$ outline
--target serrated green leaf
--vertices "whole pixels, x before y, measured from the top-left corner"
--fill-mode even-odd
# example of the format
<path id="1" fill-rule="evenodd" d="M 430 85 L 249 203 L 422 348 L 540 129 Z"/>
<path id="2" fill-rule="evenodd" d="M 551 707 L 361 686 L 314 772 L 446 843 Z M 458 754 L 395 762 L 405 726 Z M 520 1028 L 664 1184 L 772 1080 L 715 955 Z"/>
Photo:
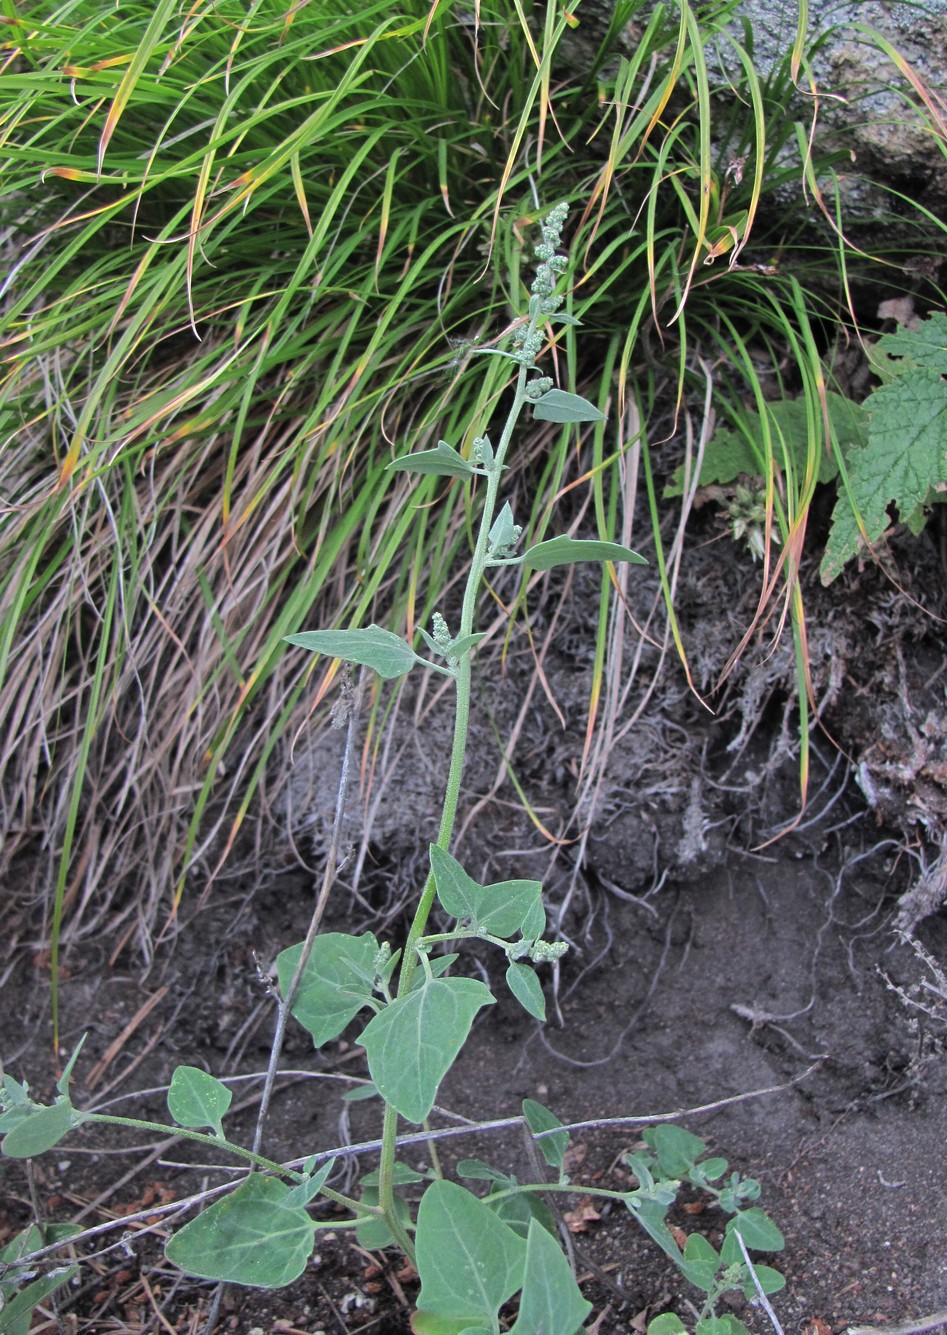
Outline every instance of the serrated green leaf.
<path id="1" fill-rule="evenodd" d="M 697 485 L 728 484 L 741 476 L 762 477 L 765 470 L 765 452 L 760 414 L 754 412 L 744 415 L 742 429 L 720 426 L 707 443 Z M 777 399 L 766 407 L 775 465 L 781 473 L 784 469 L 787 455 L 798 475 L 805 471 L 810 446 L 807 408 L 804 396 L 791 399 Z M 868 418 L 862 406 L 832 391 L 826 393 L 826 408 L 840 448 L 844 453 L 863 444 L 866 438 Z M 838 476 L 837 460 L 819 443 L 818 480 L 826 484 Z M 664 492 L 665 499 L 683 495 L 685 471 L 682 464 L 674 473 Z"/>
<path id="2" fill-rule="evenodd" d="M 387 471 L 405 471 L 428 475 L 438 475 L 458 477 L 468 477 L 474 474 L 475 469 L 460 453 L 446 442 L 440 440 L 434 450 L 422 451 L 400 457 L 387 465 Z"/>
<path id="3" fill-rule="evenodd" d="M 741 1211 L 728 1221 L 726 1228 L 727 1237 L 739 1232 L 748 1249 L 763 1252 L 773 1252 L 782 1250 L 785 1245 L 785 1239 L 779 1228 L 760 1207 L 752 1207 Z M 734 1237 L 737 1253 L 730 1258 L 734 1260 L 742 1259 L 742 1254 Z"/>
<path id="4" fill-rule="evenodd" d="M 518 1317 L 511 1330 L 512 1335 L 576 1335 L 593 1305 L 584 1299 L 567 1260 L 557 1240 L 534 1219 L 529 1225 L 525 1269 Z"/>
<path id="5" fill-rule="evenodd" d="M 929 368 L 942 375 L 947 374 L 947 315 L 939 311 L 932 314 L 916 329 L 902 328 L 895 332 L 882 335 L 875 346 L 890 357 L 905 357 L 916 366 Z"/>
<path id="6" fill-rule="evenodd" d="M 455 1183 L 440 1179 L 427 1189 L 418 1208 L 416 1235 L 416 1263 L 421 1282 L 418 1311 L 444 1318 L 464 1319 L 468 1326 L 494 1328 L 497 1311 L 523 1283 L 527 1244 L 474 1195 Z"/>
<path id="7" fill-rule="evenodd" d="M 535 419 L 565 424 L 570 423 L 604 421 L 605 416 L 596 406 L 581 396 L 557 389 L 551 389 L 532 403 Z"/>
<path id="8" fill-rule="evenodd" d="M 551 1131 L 562 1125 L 560 1119 L 542 1104 L 532 1099 L 524 1099 L 522 1105 L 523 1116 L 533 1134 Z M 568 1133 L 564 1131 L 560 1134 L 546 1135 L 536 1143 L 548 1165 L 561 1170 L 568 1145 Z"/>
<path id="9" fill-rule="evenodd" d="M 167 1097 L 169 1112 L 179 1126 L 190 1128 L 210 1127 L 216 1135 L 223 1136 L 222 1119 L 232 1102 L 232 1091 L 220 1081 L 199 1068 L 182 1064 L 174 1071 Z"/>
<path id="10" fill-rule="evenodd" d="M 338 1036 L 361 1009 L 369 1004 L 373 995 L 374 967 L 379 948 L 377 940 L 372 933 L 367 932 L 358 937 L 340 933 L 327 933 L 317 937 L 304 970 L 291 1014 L 312 1034 L 314 1045 L 318 1047 Z M 282 951 L 276 962 L 280 991 L 285 995 L 294 974 L 303 946 L 299 944 Z"/>
<path id="11" fill-rule="evenodd" d="M 37 1156 L 56 1146 L 75 1127 L 85 1120 L 84 1115 L 73 1107 L 69 1101 L 65 1100 L 49 1106 L 36 1106 L 4 1136 L 1 1148 L 4 1155 L 13 1158 L 29 1158 Z"/>
<path id="12" fill-rule="evenodd" d="M 506 940 L 522 929 L 526 921 L 534 921 L 537 902 L 541 905 L 542 887 L 539 881 L 525 880 L 507 881 L 484 886 L 474 881 L 455 858 L 437 845 L 430 845 L 430 861 L 439 901 L 447 912 L 459 920 L 469 920 L 471 932 L 483 932 Z"/>
<path id="13" fill-rule="evenodd" d="M 512 994 L 528 1013 L 538 1020 L 545 1021 L 545 1001 L 542 987 L 533 968 L 523 963 L 514 961 L 510 963 L 506 973 L 506 982 Z"/>
<path id="14" fill-rule="evenodd" d="M 870 417 L 867 445 L 851 452 L 847 459 L 850 495 L 841 490 L 833 512 L 829 537 L 820 570 L 822 583 L 827 586 L 838 576 L 846 562 L 858 554 L 864 543 L 854 510 L 860 515 L 869 545 L 878 541 L 889 525 L 888 508 L 894 502 L 902 520 L 917 523 L 919 509 L 936 499 L 936 489 L 947 487 L 947 382 L 931 369 L 911 369 L 873 393 L 866 402 Z"/>
<path id="15" fill-rule="evenodd" d="M 252 1287 L 277 1288 L 286 1286 L 301 1275 L 312 1251 L 315 1226 L 304 1209 L 285 1204 L 291 1190 L 277 1179 L 255 1174 L 223 1200 L 215 1203 L 171 1238 L 166 1247 L 167 1258 L 187 1273 L 221 1282 L 232 1282 Z"/>
<path id="16" fill-rule="evenodd" d="M 409 1121 L 421 1123 L 431 1110 L 441 1081 L 455 1059 L 468 1035 L 476 1013 L 495 1000 L 486 985 L 478 980 L 463 978 L 434 978 L 406 995 L 395 999 L 370 1021 L 362 1033 L 360 1042 L 367 1052 L 370 1075 L 384 1099 Z"/>
<path id="17" fill-rule="evenodd" d="M 563 565 L 569 565 L 585 561 L 610 562 L 624 562 L 636 564 L 648 564 L 646 559 L 628 548 L 616 543 L 596 540 L 577 540 L 563 535 L 531 546 L 523 555 L 521 564 L 528 569 L 546 570 Z"/>
<path id="18" fill-rule="evenodd" d="M 362 629 L 310 631 L 284 637 L 286 642 L 308 650 L 371 668 L 386 680 L 406 675 L 416 664 L 423 662 L 404 639 L 374 624 Z"/>

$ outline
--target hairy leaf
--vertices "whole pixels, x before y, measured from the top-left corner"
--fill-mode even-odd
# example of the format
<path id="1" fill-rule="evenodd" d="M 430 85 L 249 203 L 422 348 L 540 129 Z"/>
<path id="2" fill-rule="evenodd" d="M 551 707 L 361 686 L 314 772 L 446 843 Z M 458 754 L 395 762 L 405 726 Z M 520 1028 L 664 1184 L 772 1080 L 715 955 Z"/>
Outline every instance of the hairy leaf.
<path id="1" fill-rule="evenodd" d="M 841 490 L 833 512 L 830 533 L 820 571 L 823 584 L 832 583 L 849 559 L 857 555 L 865 540 L 870 544 L 879 541 L 889 524 L 888 506 L 895 503 L 900 517 L 916 533 L 925 524 L 923 509 L 947 489 L 947 380 L 926 364 L 906 371 L 889 384 L 875 391 L 865 403 L 871 414 L 867 444 L 850 452 L 847 460 L 850 495 Z M 908 338 L 908 330 L 898 336 L 903 344 Z M 859 526 L 856 509 L 864 526 L 864 536 Z M 947 374 L 947 352 L 942 367 Z M 923 344 L 925 358 L 930 346 Z"/>

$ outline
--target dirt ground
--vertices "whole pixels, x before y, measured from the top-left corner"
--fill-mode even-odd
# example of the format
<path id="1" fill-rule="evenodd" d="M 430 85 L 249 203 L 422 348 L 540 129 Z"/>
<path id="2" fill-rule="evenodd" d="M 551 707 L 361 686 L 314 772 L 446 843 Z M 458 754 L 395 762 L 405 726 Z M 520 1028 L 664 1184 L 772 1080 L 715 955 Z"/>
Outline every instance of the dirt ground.
<path id="1" fill-rule="evenodd" d="M 947 1140 L 947 998 L 937 992 L 937 964 L 947 968 L 947 914 L 919 911 L 932 905 L 947 804 L 947 721 L 943 623 L 947 582 L 934 534 L 892 550 L 893 569 L 853 572 L 826 592 L 807 576 L 814 686 L 825 729 L 814 736 L 809 804 L 794 830 L 769 842 L 799 811 L 791 649 L 755 643 L 712 715 L 688 692 L 679 668 L 666 664 L 655 691 L 640 687 L 641 718 L 612 749 L 587 836 L 554 848 L 524 813 L 509 783 L 493 791 L 498 759 L 487 729 L 474 740 L 465 810 L 464 855 L 473 874 L 540 876 L 570 953 L 545 980 L 550 1021 L 541 1029 L 504 992 L 500 959 L 476 956 L 498 994 L 441 1090 L 436 1126 L 517 1115 L 524 1096 L 539 1099 L 567 1123 L 681 1111 L 681 1123 L 762 1184 L 761 1202 L 788 1239 L 777 1264 L 789 1281 L 772 1302 L 784 1331 L 816 1335 L 920 1320 L 947 1308 L 947 1183 L 943 1148 Z M 112 940 L 85 941 L 65 956 L 63 1047 L 89 1033 L 73 1086 L 76 1104 L 167 1121 L 163 1089 L 180 1062 L 250 1077 L 264 1069 L 274 1016 L 266 975 L 277 952 L 306 933 L 315 875 L 273 862 L 220 879 L 202 904 L 195 893 L 149 969 L 123 955 L 111 964 Z M 0 1243 L 29 1219 L 32 1199 L 48 1217 L 113 1226 L 78 1249 L 89 1258 L 59 1306 L 62 1331 L 200 1332 L 215 1290 L 181 1276 L 160 1252 L 168 1217 L 151 1211 L 229 1176 L 183 1142 L 142 1133 L 107 1138 L 88 1128 L 34 1163 L 32 1182 L 5 1162 Z M 583 1209 L 582 1186 L 627 1187 L 622 1155 L 638 1142 L 640 1124 L 573 1131 L 570 1156 L 577 1265 L 599 1335 L 642 1330 L 649 1316 L 673 1308 L 686 1316 L 697 1296 L 625 1213 Z M 407 1332 L 414 1286 L 410 1270 L 358 1249 L 349 1233 L 324 1234 L 306 1276 L 277 1294 L 229 1288 L 221 1298 L 217 1329 L 238 1332 Z M 367 842 L 343 870 L 326 926 L 398 936 L 440 767 L 436 743 L 419 744 L 425 709 L 406 706 Z M 566 726 L 540 691 L 522 713 L 528 654 L 481 688 L 501 730 L 520 719 L 515 772 L 546 828 L 561 830 L 571 811 L 590 669 L 578 611 L 556 631 L 544 670 Z M 377 1105 L 339 1097 L 366 1070 L 351 1034 L 315 1054 L 306 1033 L 290 1031 L 264 1148 L 281 1160 L 377 1136 Z M 755 602 L 756 575 L 748 557 L 686 562 L 679 603 L 698 690 L 710 684 Z M 48 1096 L 48 960 L 40 950 L 8 960 L 2 996 L 4 1069 Z M 295 845 L 318 872 L 339 741 L 332 735 L 301 759 L 290 830 Z M 512 1172 L 530 1172 L 521 1133 L 476 1131 L 442 1144 L 443 1166 L 474 1155 Z M 673 1221 L 714 1238 L 723 1221 L 694 1191 Z M 238 1082 L 230 1134 L 250 1138 L 259 1080 Z M 911 920 L 934 968 L 893 930 Z M 738 1310 L 754 1332 L 772 1328 L 761 1310 Z M 32 1329 L 58 1328 L 45 1308 Z M 642 577 L 639 614 L 654 589 Z M 403 1153 L 409 1164 L 425 1160 L 419 1146 Z M 569 606 L 587 605 L 577 584 Z"/>

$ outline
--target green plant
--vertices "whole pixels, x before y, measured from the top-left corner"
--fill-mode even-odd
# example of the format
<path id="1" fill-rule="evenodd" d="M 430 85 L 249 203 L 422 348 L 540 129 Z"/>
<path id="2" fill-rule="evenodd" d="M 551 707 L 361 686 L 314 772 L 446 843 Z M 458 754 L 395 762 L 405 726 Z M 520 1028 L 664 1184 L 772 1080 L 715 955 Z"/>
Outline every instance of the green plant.
<path id="1" fill-rule="evenodd" d="M 230 1151 L 257 1169 L 174 1235 L 166 1248 L 169 1259 L 196 1276 L 270 1288 L 288 1284 L 304 1271 L 320 1228 L 347 1226 L 313 1219 L 308 1207 L 319 1198 L 343 1207 L 363 1247 L 398 1246 L 416 1265 L 422 1285 L 412 1326 L 417 1335 L 499 1334 L 501 1309 L 519 1293 L 515 1335 L 575 1335 L 590 1311 L 562 1248 L 547 1198 L 573 1190 L 564 1168 L 568 1129 L 543 1105 L 526 1099 L 521 1120 L 555 1179 L 521 1183 L 478 1160 L 461 1162 L 458 1175 L 490 1184 L 485 1198 L 443 1177 L 436 1154 L 427 1173 L 419 1173 L 398 1160 L 398 1118 L 426 1128 L 441 1082 L 462 1049 L 478 1011 L 496 1000 L 484 981 L 454 973 L 458 944 L 476 939 L 505 956 L 507 987 L 530 1016 L 543 1021 L 546 1007 L 536 967 L 563 955 L 565 944 L 544 939 L 546 918 L 540 882 L 520 879 L 480 885 L 450 852 L 471 716 L 471 659 L 483 637 L 476 617 L 486 573 L 504 567 L 536 572 L 581 561 L 641 563 L 643 558 L 622 544 L 560 535 L 518 549 L 523 533 L 500 493 L 516 427 L 525 411 L 536 421 L 568 425 L 602 420 L 597 406 L 536 373 L 536 359 L 556 325 L 577 325 L 557 287 L 568 262 L 557 250 L 568 207 L 562 203 L 545 217 L 527 311 L 516 324 L 509 347 L 484 350 L 511 372 L 509 410 L 495 447 L 478 417 L 469 458 L 447 442 L 396 459 L 390 469 L 454 480 L 482 494 L 456 634 L 439 612 L 421 638 L 431 658 L 422 657 L 408 641 L 380 627 L 304 632 L 288 637 L 292 643 L 396 679 L 421 666 L 451 679 L 455 690 L 455 721 L 449 771 L 437 839 L 429 848 L 430 870 L 402 948 L 396 950 L 373 934 L 318 933 L 325 897 L 320 895 L 307 940 L 282 952 L 276 963 L 282 1002 L 270 1070 L 278 1063 L 282 1021 L 289 1012 L 309 1031 L 317 1048 L 338 1036 L 365 1010 L 371 1013 L 357 1040 L 365 1050 L 373 1092 L 385 1105 L 377 1170 L 363 1178 L 357 1198 L 328 1185 L 335 1157 L 325 1152 L 311 1155 L 297 1172 L 259 1154 L 265 1106 L 253 1150 L 236 1146 L 223 1133 L 232 1094 L 223 1082 L 192 1066 L 178 1067 L 167 1095 L 170 1115 L 192 1141 Z M 725 1182 L 726 1160 L 703 1161 L 705 1142 L 674 1126 L 660 1126 L 645 1133 L 646 1150 L 627 1158 L 637 1184 L 627 1191 L 582 1188 L 588 1194 L 620 1202 L 705 1296 L 701 1319 L 707 1332 L 719 1297 L 732 1288 L 770 1293 L 783 1284 L 778 1272 L 750 1263 L 748 1249 L 778 1251 L 783 1237 L 754 1202 L 759 1185 L 734 1173 Z M 155 1124 L 74 1109 L 67 1091 L 75 1050 L 51 1106 L 35 1105 L 26 1086 L 5 1077 L 2 1150 L 15 1159 L 43 1153 L 84 1122 L 154 1129 Z M 664 1220 L 684 1181 L 707 1191 L 730 1217 L 721 1251 L 695 1234 L 681 1249 Z M 425 1184 L 414 1216 L 400 1188 Z M 448 922 L 444 930 L 430 930 L 435 902 Z M 726 1317 L 728 1335 L 744 1329 Z"/>

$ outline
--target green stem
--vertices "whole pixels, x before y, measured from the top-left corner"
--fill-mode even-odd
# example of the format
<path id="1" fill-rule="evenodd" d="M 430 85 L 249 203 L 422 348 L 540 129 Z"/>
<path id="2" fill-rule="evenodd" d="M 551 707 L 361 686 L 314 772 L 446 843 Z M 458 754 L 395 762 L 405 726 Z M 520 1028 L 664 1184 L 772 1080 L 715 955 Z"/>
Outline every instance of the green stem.
<path id="1" fill-rule="evenodd" d="M 304 1183 L 307 1179 L 305 1174 L 289 1169 L 274 1161 L 224 1139 L 189 1129 L 140 1119 L 97 1113 L 82 1113 L 82 1121 L 129 1127 L 142 1130 L 167 1134 L 224 1150 L 280 1177 L 289 1178 L 297 1183 Z M 326 1187 L 322 1187 L 319 1194 L 360 1214 L 371 1212 L 355 1200 L 340 1194 Z"/>
<path id="2" fill-rule="evenodd" d="M 463 598 L 459 638 L 473 634 L 480 587 L 488 557 L 489 532 L 494 519 L 504 462 L 520 412 L 527 401 L 525 393 L 528 367 L 521 363 L 518 372 L 514 396 L 487 478 L 486 493 L 476 542 Z M 456 667 L 456 712 L 449 771 L 436 846 L 448 851 L 454 828 L 469 730 L 473 652 L 463 655 Z M 385 1107 L 379 1171 L 379 1202 L 393 1236 L 409 1258 L 414 1259 L 414 1247 L 395 1214 L 393 1173 L 395 1157 L 398 1113 L 387 1103 Z M 418 961 L 416 947 L 423 936 L 435 897 L 434 876 L 430 872 L 418 903 L 405 945 L 398 983 L 398 996 L 406 995 L 411 986 Z M 529 328 L 536 324 L 539 312 L 533 312 Z"/>

